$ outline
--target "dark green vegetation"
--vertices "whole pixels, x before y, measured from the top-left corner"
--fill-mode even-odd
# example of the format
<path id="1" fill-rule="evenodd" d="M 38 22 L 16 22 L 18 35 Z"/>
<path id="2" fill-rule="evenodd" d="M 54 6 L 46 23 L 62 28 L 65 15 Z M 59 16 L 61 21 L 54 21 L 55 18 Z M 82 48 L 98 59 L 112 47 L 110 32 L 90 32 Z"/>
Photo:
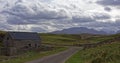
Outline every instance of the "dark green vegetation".
<path id="1" fill-rule="evenodd" d="M 46 56 L 57 53 L 63 51 L 67 49 L 66 47 L 54 47 L 54 48 L 49 50 L 43 51 L 29 51 L 21 55 L 19 55 L 11 57 L 4 56 L 0 56 L 0 63 L 22 63 L 33 60 L 44 57 L 45 56 Z M 6 59 L 8 60 L 5 60 Z"/>
<path id="2" fill-rule="evenodd" d="M 84 34 L 76 35 L 60 34 L 40 34 L 41 40 L 42 38 L 42 43 L 46 45 L 48 44 L 51 45 L 51 44 L 56 45 L 75 45 L 80 44 L 95 43 L 101 42 L 108 41 L 112 39 L 114 39 L 115 42 L 111 44 L 108 44 L 100 46 L 94 48 L 90 48 L 85 50 L 81 50 L 70 58 L 66 63 L 120 63 L 120 42 L 119 42 L 120 40 L 117 40 L 114 38 L 119 37 L 120 37 L 120 34 L 110 35 L 98 35 Z M 0 62 L 1 63 L 21 63 L 35 59 L 39 58 L 43 58 L 41 57 L 45 56 L 59 52 L 65 50 L 66 48 L 57 47 L 55 46 L 56 47 L 52 50 L 48 50 L 41 52 L 33 52 L 33 51 L 25 53 L 26 54 L 20 55 L 19 55 L 15 58 L 8 60 L 4 62 Z M 2 46 L 2 41 L 5 34 L 4 32 L 1 33 L 0 31 L 0 38 L 1 36 L 0 42 L 0 46 Z M 8 59 L 8 58 L 4 56 L 0 56 L 0 60 L 4 59 Z"/>
<path id="3" fill-rule="evenodd" d="M 77 53 L 70 58 L 66 63 L 120 63 L 120 43 L 115 43 L 108 45 L 104 45 L 100 47 L 93 48 L 85 50 L 82 50 Z"/>
<path id="4" fill-rule="evenodd" d="M 27 61 L 33 60 L 38 58 L 42 58 L 42 57 L 46 56 L 57 53 L 63 51 L 67 49 L 67 47 L 61 47 L 53 46 L 55 47 L 49 46 L 44 45 L 44 46 L 39 48 L 39 50 L 30 51 L 23 53 L 19 55 L 14 56 L 10 57 L 12 56 L 2 56 L 1 54 L 0 59 L 0 63 L 23 63 Z M 0 31 L 0 47 L 3 47 L 3 43 L 2 42 L 6 33 L 7 32 Z M 42 37 L 42 39 L 43 39 L 43 38 Z"/>
<path id="5" fill-rule="evenodd" d="M 108 36 L 98 35 L 84 34 L 77 35 L 71 34 L 72 35 L 68 34 L 48 34 L 40 33 L 40 36 L 42 40 L 43 45 L 44 44 L 48 44 L 61 45 L 70 45 L 83 44 L 90 43 L 94 43 L 102 41 L 111 39 L 113 36 L 112 37 Z M 1 31 L 0 34 L 0 46 L 2 46 L 2 41 L 4 37 L 5 33 L 6 32 Z"/>
<path id="6" fill-rule="evenodd" d="M 85 50 L 81 50 L 70 58 L 71 59 L 67 59 L 69 60 L 65 62 L 68 63 L 120 63 L 120 40 L 116 39 L 114 39 L 113 43 L 109 44 L 107 44 L 93 48 L 90 48 Z M 108 36 L 107 41 L 109 38 L 109 41 L 111 37 L 112 39 L 116 37 L 120 37 L 120 35 L 118 34 L 116 35 L 114 35 Z"/>
<path id="7" fill-rule="evenodd" d="M 5 32 L 4 31 L 0 31 L 0 47 L 4 46 L 2 44 L 3 39 L 5 35 Z"/>

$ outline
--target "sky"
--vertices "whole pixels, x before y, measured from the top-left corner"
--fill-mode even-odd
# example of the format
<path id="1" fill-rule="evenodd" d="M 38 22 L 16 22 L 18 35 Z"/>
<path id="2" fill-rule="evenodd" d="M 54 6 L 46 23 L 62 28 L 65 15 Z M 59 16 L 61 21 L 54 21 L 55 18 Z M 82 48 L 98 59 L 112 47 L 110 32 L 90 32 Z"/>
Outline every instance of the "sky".
<path id="1" fill-rule="evenodd" d="M 25 31 L 42 32 L 51 32 L 53 31 L 65 29 L 75 27 L 81 27 L 94 28 L 92 29 L 107 31 L 107 32 L 120 30 L 120 13 L 119 15 L 120 7 L 120 0 L 0 0 L 0 30 L 11 31 Z"/>

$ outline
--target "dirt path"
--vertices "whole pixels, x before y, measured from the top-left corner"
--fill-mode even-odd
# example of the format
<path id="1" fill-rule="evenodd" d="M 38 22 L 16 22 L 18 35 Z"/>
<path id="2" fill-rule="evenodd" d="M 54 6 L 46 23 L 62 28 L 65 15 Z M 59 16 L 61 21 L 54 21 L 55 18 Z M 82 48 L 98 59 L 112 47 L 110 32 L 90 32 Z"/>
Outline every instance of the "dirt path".
<path id="1" fill-rule="evenodd" d="M 64 63 L 65 61 L 66 60 L 71 56 L 76 53 L 76 52 L 80 50 L 81 49 L 76 47 L 72 47 L 67 50 L 62 52 L 61 52 L 57 54 L 52 55 L 44 57 L 45 58 L 35 60 L 28 62 L 25 63 Z"/>

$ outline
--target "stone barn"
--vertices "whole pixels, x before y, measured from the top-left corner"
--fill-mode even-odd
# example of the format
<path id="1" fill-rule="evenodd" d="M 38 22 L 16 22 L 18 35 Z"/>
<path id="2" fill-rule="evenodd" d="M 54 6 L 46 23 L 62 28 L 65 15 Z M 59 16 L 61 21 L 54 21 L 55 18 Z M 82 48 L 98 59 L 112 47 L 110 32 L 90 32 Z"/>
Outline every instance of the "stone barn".
<path id="1" fill-rule="evenodd" d="M 23 51 L 32 50 L 30 49 L 35 49 L 39 48 L 41 44 L 41 40 L 39 35 L 37 34 L 39 33 L 31 32 L 8 32 L 5 36 L 4 41 L 3 39 L 3 44 L 6 49 L 6 51 L 5 55 L 13 55 L 19 53 L 21 51 L 22 52 Z"/>

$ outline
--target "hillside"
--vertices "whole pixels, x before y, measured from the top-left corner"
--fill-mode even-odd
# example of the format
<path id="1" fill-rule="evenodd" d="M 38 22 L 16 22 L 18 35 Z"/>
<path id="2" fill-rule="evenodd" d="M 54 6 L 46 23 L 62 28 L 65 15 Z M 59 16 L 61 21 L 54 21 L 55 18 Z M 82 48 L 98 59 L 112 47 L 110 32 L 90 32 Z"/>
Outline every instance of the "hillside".
<path id="1" fill-rule="evenodd" d="M 87 34 L 53 34 L 43 33 L 39 33 L 40 36 L 42 40 L 42 44 L 49 45 L 70 45 L 85 44 L 96 43 L 100 42 L 111 41 L 112 39 L 113 43 L 109 44 L 102 45 L 97 47 L 85 49 L 86 50 L 81 50 L 74 55 L 69 59 L 68 60 L 66 63 L 118 63 L 120 62 L 119 58 L 120 60 L 120 44 L 119 40 L 120 42 L 119 36 L 120 38 L 120 34 L 108 35 L 103 35 Z M 2 41 L 5 34 L 5 32 L 1 32 L 0 34 L 1 40 L 0 44 L 1 44 L 0 46 L 2 46 Z M 28 58 L 27 56 L 26 58 Z"/>
<path id="2" fill-rule="evenodd" d="M 88 34 L 53 34 L 45 33 L 41 33 L 39 34 L 42 40 L 42 43 L 45 44 L 49 44 L 62 45 L 72 45 L 81 44 L 92 43 L 96 43 L 102 41 L 108 40 L 115 37 L 119 36 L 119 34 L 108 36 L 110 35 L 102 35 Z M 0 34 L 0 45 L 4 37 L 5 33 L 6 32 L 1 31 Z"/>
<path id="3" fill-rule="evenodd" d="M 71 57 L 66 63 L 119 63 L 120 62 L 119 58 L 120 60 L 120 42 L 111 44 L 107 45 L 104 45 L 100 47 L 94 48 L 89 49 L 80 51 Z"/>
<path id="4" fill-rule="evenodd" d="M 102 35 L 98 35 L 86 34 L 77 34 L 79 35 L 73 34 L 40 34 L 40 35 L 42 39 L 42 43 L 50 44 L 61 45 L 70 45 L 83 44 L 90 43 L 94 43 L 102 41 L 109 39 L 105 37 L 107 36 Z"/>
<path id="5" fill-rule="evenodd" d="M 71 59 L 67 59 L 69 60 L 65 62 L 68 63 L 120 63 L 120 41 L 119 43 L 120 40 L 116 39 L 114 39 L 113 43 L 109 44 L 107 44 L 93 48 L 90 48 L 85 50 L 81 50 L 70 58 Z M 108 37 L 115 37 L 120 36 L 120 35 L 115 35 L 111 36 Z"/>
<path id="6" fill-rule="evenodd" d="M 51 34 L 45 33 L 41 33 L 39 34 L 42 40 L 43 45 L 44 44 L 48 44 L 61 45 L 70 45 L 83 44 L 90 43 L 94 43 L 106 40 L 110 39 L 111 37 L 108 38 L 106 35 L 102 35 L 88 34 Z M 0 37 L 0 45 L 4 37 L 5 33 L 6 32 L 1 32 L 0 35 L 1 39 Z"/>

